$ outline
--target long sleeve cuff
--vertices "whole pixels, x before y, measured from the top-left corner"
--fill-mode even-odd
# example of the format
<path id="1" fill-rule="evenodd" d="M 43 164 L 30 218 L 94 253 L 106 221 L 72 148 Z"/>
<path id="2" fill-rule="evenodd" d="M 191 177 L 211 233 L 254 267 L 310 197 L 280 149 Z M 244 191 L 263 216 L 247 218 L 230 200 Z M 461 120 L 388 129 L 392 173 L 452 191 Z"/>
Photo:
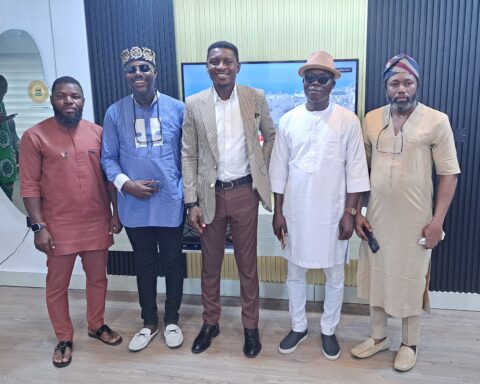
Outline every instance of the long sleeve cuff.
<path id="1" fill-rule="evenodd" d="M 120 174 L 118 174 L 114 181 L 114 185 L 121 194 L 121 190 L 125 182 L 130 180 L 130 178 L 126 175 L 122 173 Z"/>

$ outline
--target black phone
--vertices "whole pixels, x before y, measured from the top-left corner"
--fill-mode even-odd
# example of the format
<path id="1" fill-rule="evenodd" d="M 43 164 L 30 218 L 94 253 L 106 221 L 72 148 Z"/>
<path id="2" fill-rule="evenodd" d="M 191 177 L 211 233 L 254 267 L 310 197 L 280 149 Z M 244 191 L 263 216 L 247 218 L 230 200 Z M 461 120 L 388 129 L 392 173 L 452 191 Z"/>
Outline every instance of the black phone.
<path id="1" fill-rule="evenodd" d="M 158 181 L 155 180 L 153 181 L 149 184 L 148 183 L 148 187 L 154 188 L 161 189 L 161 183 Z"/>
<path id="2" fill-rule="evenodd" d="M 368 239 L 368 244 L 372 252 L 375 253 L 379 250 L 380 247 L 379 247 L 378 243 L 373 234 L 373 232 L 369 231 L 366 228 L 364 231 Z"/>

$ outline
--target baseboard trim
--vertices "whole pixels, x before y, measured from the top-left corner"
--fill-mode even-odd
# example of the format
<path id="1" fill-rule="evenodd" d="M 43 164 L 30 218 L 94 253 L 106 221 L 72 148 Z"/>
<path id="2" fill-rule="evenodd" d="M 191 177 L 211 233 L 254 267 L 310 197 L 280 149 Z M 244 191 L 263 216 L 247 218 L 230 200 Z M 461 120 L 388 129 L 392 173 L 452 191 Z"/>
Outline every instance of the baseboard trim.
<path id="1" fill-rule="evenodd" d="M 430 292 L 431 307 L 435 309 L 467 310 L 472 311 L 480 311 L 480 295 L 478 294 L 447 292 Z M 0 271 L 0 286 L 7 286 L 30 287 L 45 288 L 45 282 L 46 274 L 42 273 L 12 272 L 4 271 Z M 282 283 L 272 283 L 260 282 L 260 298 L 267 298 L 287 300 L 288 298 L 286 286 Z M 110 291 L 118 291 L 137 292 L 136 278 L 132 276 L 110 276 L 108 278 Z M 224 296 L 231 296 L 238 297 L 240 293 L 240 285 L 238 280 L 222 280 L 221 285 L 221 294 Z M 318 285 L 307 285 L 307 300 L 312 301 L 323 301 L 324 295 L 324 286 Z M 200 279 L 190 278 L 186 278 L 184 284 L 184 294 L 201 294 Z M 354 303 L 367 304 L 367 302 L 357 297 L 355 287 L 345 287 L 344 296 L 344 303 Z M 71 278 L 70 289 L 85 289 L 85 275 L 75 274 Z M 164 278 L 158 278 L 157 289 L 159 293 L 165 293 L 165 287 Z"/>

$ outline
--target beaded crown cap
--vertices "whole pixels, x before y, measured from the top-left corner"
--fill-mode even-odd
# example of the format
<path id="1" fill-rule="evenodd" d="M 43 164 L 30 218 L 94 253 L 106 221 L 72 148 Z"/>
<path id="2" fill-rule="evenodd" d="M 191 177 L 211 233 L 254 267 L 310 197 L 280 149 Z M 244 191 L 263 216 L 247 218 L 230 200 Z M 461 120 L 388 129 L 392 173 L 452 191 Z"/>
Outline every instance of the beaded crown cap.
<path id="1" fill-rule="evenodd" d="M 156 66 L 155 61 L 155 53 L 152 49 L 145 47 L 141 47 L 135 46 L 130 49 L 126 49 L 121 52 L 121 59 L 124 66 L 130 62 L 136 60 L 142 60 L 146 61 L 150 63 L 155 67 Z"/>

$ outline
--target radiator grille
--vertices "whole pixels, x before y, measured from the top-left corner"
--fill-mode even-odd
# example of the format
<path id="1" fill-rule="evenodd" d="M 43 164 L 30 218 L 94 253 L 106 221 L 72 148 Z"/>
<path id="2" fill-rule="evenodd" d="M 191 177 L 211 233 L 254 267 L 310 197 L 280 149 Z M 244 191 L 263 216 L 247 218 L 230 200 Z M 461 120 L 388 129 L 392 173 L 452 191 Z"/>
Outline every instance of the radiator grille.
<path id="1" fill-rule="evenodd" d="M 285 282 L 287 274 L 287 263 L 284 258 L 277 256 L 258 256 L 258 273 L 260 281 L 274 283 L 281 283 Z M 107 273 L 111 275 L 124 275 L 135 276 L 133 257 L 133 252 L 110 251 L 107 269 Z M 186 277 L 191 278 L 200 278 L 201 274 L 201 252 L 186 252 Z M 235 259 L 233 254 L 225 254 L 221 275 L 222 279 L 229 280 L 238 280 L 239 278 Z M 349 264 L 345 266 L 345 286 L 353 287 L 356 286 L 356 282 L 357 260 L 351 260 Z M 323 285 L 326 281 L 322 270 L 308 270 L 307 279 L 308 284 Z M 160 276 L 164 274 L 161 271 L 161 263 L 159 263 Z"/>

